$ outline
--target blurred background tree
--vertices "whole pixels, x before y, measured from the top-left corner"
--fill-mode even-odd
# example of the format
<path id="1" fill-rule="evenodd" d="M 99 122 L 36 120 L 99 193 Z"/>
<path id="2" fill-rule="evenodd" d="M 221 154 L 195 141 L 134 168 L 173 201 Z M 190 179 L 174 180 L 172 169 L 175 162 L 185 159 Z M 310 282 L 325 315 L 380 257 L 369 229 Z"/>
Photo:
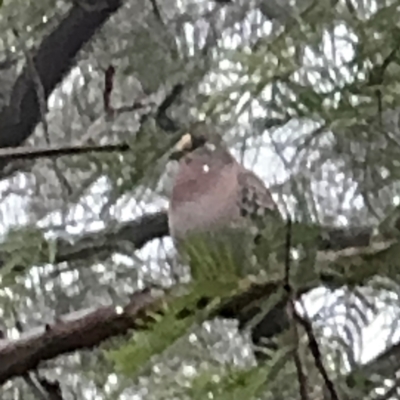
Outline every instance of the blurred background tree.
<path id="1" fill-rule="evenodd" d="M 333 398 L 394 399 L 399 397 L 399 284 L 400 252 L 390 224 L 400 202 L 400 98 L 399 91 L 400 2 L 396 0 L 257 0 L 208 1 L 204 0 L 60 0 L 56 2 L 4 0 L 0 10 L 0 147 L 95 146 L 125 143 L 129 151 L 91 152 L 56 158 L 18 159 L 1 163 L 0 328 L 7 346 L 23 332 L 57 321 L 67 313 L 126 303 L 134 292 L 154 284 L 169 288 L 184 278 L 175 274 L 173 249 L 168 237 L 143 240 L 139 250 L 130 236 L 135 219 L 166 207 L 173 168 L 167 164 L 166 155 L 179 128 L 204 117 L 222 129 L 235 155 L 260 175 L 270 187 L 282 211 L 288 211 L 299 223 L 329 226 L 351 237 L 353 230 L 368 227 L 367 249 L 374 251 L 370 233 L 380 227 L 382 235 L 396 243 L 383 255 L 349 261 L 345 267 L 351 271 L 339 285 L 314 284 L 298 300 L 299 309 L 310 318 L 321 356 L 312 353 L 304 325 L 294 332 L 278 329 L 276 350 L 265 359 L 253 351 L 257 332 L 248 325 L 244 330 L 234 316 L 220 313 L 218 318 L 202 321 L 201 317 L 183 331 L 172 332 L 179 339 L 172 344 L 159 331 L 141 332 L 132 343 L 132 335 L 115 338 L 90 350 L 74 352 L 40 363 L 38 369 L 4 382 L 0 390 L 0 399 L 134 399 L 326 399 Z M 167 348 L 155 357 L 136 349 L 161 342 Z M 329 392 L 321 373 L 325 371 L 336 388 Z M 159 328 L 168 331 L 168 321 L 160 321 Z M 316 243 L 304 240 L 304 247 L 313 248 Z M 280 317 L 273 314 L 268 323 L 278 322 Z M 363 274 L 352 273 L 355 264 Z"/>

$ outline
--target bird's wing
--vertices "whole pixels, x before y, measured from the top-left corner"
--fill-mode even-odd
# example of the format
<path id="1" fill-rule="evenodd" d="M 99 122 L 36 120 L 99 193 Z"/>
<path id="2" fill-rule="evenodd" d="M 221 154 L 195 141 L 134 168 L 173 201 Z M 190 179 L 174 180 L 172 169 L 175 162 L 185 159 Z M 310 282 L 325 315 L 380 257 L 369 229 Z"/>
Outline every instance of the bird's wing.
<path id="1" fill-rule="evenodd" d="M 281 257 L 280 250 L 282 246 L 284 222 L 277 206 L 272 197 L 271 193 L 260 178 L 251 171 L 244 169 L 239 173 L 238 178 L 240 193 L 239 205 L 241 209 L 241 213 L 251 230 L 254 238 L 254 242 L 255 246 L 253 251 L 259 265 L 263 266 L 267 266 L 271 264 L 269 261 L 271 254 L 277 254 L 276 258 Z"/>
<path id="2" fill-rule="evenodd" d="M 244 168 L 238 173 L 239 193 L 239 205 L 241 209 L 241 213 L 243 217 L 247 217 L 258 220 L 263 218 L 267 214 L 278 212 L 279 213 L 277 206 L 273 199 L 271 194 L 261 179 L 251 171 Z"/>

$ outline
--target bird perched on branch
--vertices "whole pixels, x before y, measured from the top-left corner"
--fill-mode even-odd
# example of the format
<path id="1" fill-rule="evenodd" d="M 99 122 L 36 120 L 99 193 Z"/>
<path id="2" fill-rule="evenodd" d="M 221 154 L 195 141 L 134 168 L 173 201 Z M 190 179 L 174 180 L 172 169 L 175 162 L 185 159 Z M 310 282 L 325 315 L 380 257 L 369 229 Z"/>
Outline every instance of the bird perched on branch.
<path id="1" fill-rule="evenodd" d="M 171 158 L 179 162 L 178 170 L 173 184 L 168 213 L 169 228 L 172 237 L 181 249 L 183 244 L 195 240 L 198 244 L 201 237 L 202 246 L 208 250 L 207 256 L 197 245 L 196 251 L 191 251 L 187 245 L 184 250 L 197 258 L 198 263 L 208 263 L 210 251 L 214 255 L 220 257 L 218 267 L 214 267 L 216 278 L 222 262 L 225 267 L 228 260 L 233 260 L 237 267 L 251 260 L 254 265 L 254 258 L 258 258 L 265 249 L 263 238 L 276 234 L 276 222 L 282 221 L 279 212 L 270 192 L 260 178 L 237 161 L 229 151 L 219 134 L 202 123 L 197 123 L 188 134 L 183 135 L 171 154 Z M 220 251 L 229 248 L 229 254 Z M 272 252 L 270 247 L 267 252 Z"/>

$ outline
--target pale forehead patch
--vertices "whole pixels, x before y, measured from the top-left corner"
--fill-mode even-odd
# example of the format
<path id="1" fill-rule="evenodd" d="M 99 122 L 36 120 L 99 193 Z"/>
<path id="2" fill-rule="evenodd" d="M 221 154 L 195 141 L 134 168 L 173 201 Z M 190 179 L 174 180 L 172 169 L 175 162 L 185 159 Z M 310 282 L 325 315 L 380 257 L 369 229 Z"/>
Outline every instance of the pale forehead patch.
<path id="1" fill-rule="evenodd" d="M 192 137 L 190 133 L 187 133 L 183 135 L 176 145 L 176 149 L 181 151 L 185 149 L 191 148 L 192 144 Z"/>
<path id="2" fill-rule="evenodd" d="M 210 169 L 209 165 L 205 164 L 203 166 L 203 171 L 204 173 L 208 173 L 210 170 Z"/>

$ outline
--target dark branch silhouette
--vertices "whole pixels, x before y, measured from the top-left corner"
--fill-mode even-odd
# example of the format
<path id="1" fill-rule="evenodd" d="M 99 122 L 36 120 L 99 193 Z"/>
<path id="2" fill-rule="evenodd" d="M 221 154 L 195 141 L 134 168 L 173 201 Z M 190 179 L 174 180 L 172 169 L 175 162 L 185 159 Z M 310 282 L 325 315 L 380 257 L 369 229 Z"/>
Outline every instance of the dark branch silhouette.
<path id="1" fill-rule="evenodd" d="M 105 340 L 117 335 L 121 335 L 136 327 L 136 321 L 140 320 L 141 325 L 146 317 L 145 313 L 158 301 L 148 290 L 133 294 L 130 303 L 120 310 L 115 307 L 103 307 L 96 310 L 89 311 L 82 317 L 82 312 L 70 316 L 70 320 L 63 320 L 53 325 L 40 328 L 37 332 L 31 331 L 19 340 L 13 341 L 0 340 L 0 386 L 8 380 L 17 376 L 21 376 L 34 369 L 43 361 L 81 349 L 92 348 Z"/>
<path id="2" fill-rule="evenodd" d="M 118 144 L 98 145 L 77 145 L 57 146 L 35 147 L 20 147 L 0 149 L 0 160 L 6 161 L 9 160 L 31 160 L 41 158 L 57 158 L 63 156 L 79 155 L 93 153 L 99 153 L 124 152 L 129 150 L 130 148 L 129 144 L 125 143 L 116 143 Z"/>
<path id="3" fill-rule="evenodd" d="M 103 0 L 102 7 L 95 7 L 89 10 L 77 4 L 73 5 L 65 17 L 55 29 L 48 36 L 43 39 L 36 52 L 32 52 L 32 61 L 43 88 L 43 93 L 46 100 L 55 88 L 61 81 L 75 63 L 76 56 L 85 44 L 92 38 L 95 33 L 108 19 L 114 13 L 122 6 L 122 0 Z M 41 118 L 39 99 L 30 67 L 26 65 L 14 84 L 10 99 L 10 104 L 0 112 L 0 148 L 20 146 L 32 133 Z"/>
<path id="4" fill-rule="evenodd" d="M 94 256 L 98 259 L 106 259 L 119 250 L 119 244 L 122 242 L 128 242 L 132 244 L 135 249 L 139 249 L 152 240 L 162 238 L 169 235 L 168 228 L 167 216 L 165 211 L 159 211 L 159 212 L 146 214 L 136 219 L 115 224 L 112 229 L 106 227 L 102 230 L 78 235 L 70 240 L 58 239 L 55 244 L 55 252 L 54 263 L 68 262 L 89 259 Z M 350 248 L 365 247 L 369 246 L 369 238 L 372 236 L 373 228 L 357 228 L 341 229 L 326 227 L 322 227 L 319 239 L 313 244 L 321 251 L 328 250 L 330 251 Z M 0 252 L 0 269 L 7 261 L 8 254 Z M 47 263 L 49 258 L 45 258 L 42 263 Z"/>

